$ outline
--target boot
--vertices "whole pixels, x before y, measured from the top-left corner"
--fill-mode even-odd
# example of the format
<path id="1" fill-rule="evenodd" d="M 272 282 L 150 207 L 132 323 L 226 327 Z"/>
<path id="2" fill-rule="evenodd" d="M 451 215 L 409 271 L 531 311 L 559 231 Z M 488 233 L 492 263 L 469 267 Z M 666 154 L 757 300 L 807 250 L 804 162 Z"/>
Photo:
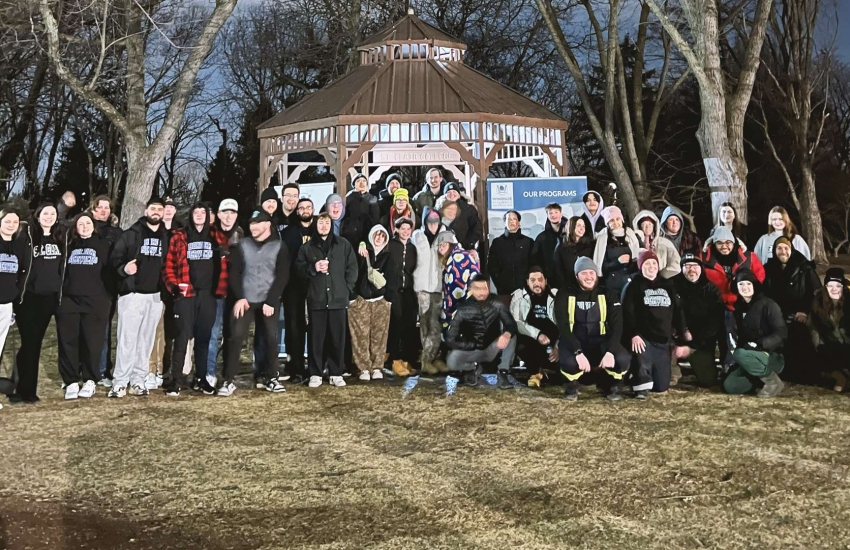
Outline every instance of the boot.
<path id="1" fill-rule="evenodd" d="M 439 372 L 432 362 L 423 361 L 421 367 L 422 373 L 429 375 L 435 375 Z"/>
<path id="2" fill-rule="evenodd" d="M 444 373 L 449 371 L 447 370 L 449 370 L 447 365 L 444 360 L 439 359 L 435 359 L 437 360 L 433 361 L 433 365 L 437 370 L 440 373 Z"/>
<path id="3" fill-rule="evenodd" d="M 413 376 L 417 374 L 416 370 L 412 364 L 406 361 L 402 361 L 405 368 L 408 372 L 408 376 Z"/>
<path id="4" fill-rule="evenodd" d="M 833 371 L 830 376 L 834 379 L 834 385 L 833 390 L 836 392 L 841 393 L 846 386 L 848 380 L 844 373 L 840 371 Z"/>
<path id="5" fill-rule="evenodd" d="M 497 381 L 498 379 L 497 385 L 498 389 L 511 389 L 513 386 L 508 378 L 508 372 L 500 370 L 497 373 Z"/>
<path id="6" fill-rule="evenodd" d="M 527 384 L 529 388 L 540 388 L 543 377 L 542 373 L 536 373 L 538 374 L 531 375 L 528 380 Z"/>
<path id="7" fill-rule="evenodd" d="M 615 402 L 622 401 L 623 397 L 620 391 L 620 387 L 618 384 L 614 384 L 607 393 L 606 398 L 610 401 Z"/>
<path id="8" fill-rule="evenodd" d="M 578 400 L 579 392 L 579 386 L 578 382 L 573 381 L 568 383 L 564 385 L 564 389 L 565 389 L 563 398 L 567 401 L 574 402 Z"/>
<path id="9" fill-rule="evenodd" d="M 405 367 L 403 361 L 399 360 L 394 360 L 392 366 L 392 370 L 395 375 L 399 377 L 405 377 L 409 376 L 409 372 Z"/>
<path id="10" fill-rule="evenodd" d="M 762 389 L 758 391 L 757 396 L 763 398 L 775 397 L 780 394 L 784 386 L 783 382 L 775 372 L 772 372 L 771 374 L 760 379 L 765 383 Z"/>

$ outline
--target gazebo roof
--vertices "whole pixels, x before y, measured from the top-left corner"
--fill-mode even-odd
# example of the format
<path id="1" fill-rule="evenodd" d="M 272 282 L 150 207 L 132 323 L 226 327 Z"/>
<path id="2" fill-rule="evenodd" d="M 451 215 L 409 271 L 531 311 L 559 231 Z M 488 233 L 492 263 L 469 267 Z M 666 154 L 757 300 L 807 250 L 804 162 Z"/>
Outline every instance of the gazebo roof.
<path id="1" fill-rule="evenodd" d="M 396 57 L 390 54 L 374 63 L 363 64 L 328 86 L 308 95 L 299 102 L 258 126 L 261 137 L 284 133 L 290 125 L 298 124 L 298 129 L 310 129 L 348 123 L 429 122 L 450 120 L 498 122 L 512 124 L 532 124 L 536 126 L 566 128 L 566 121 L 549 109 L 456 60 L 438 58 L 433 55 L 426 57 Z M 364 51 L 385 46 L 392 48 L 394 44 L 427 44 L 442 48 L 465 49 L 465 45 L 413 15 L 409 14 L 399 21 L 367 39 L 359 49 Z"/>

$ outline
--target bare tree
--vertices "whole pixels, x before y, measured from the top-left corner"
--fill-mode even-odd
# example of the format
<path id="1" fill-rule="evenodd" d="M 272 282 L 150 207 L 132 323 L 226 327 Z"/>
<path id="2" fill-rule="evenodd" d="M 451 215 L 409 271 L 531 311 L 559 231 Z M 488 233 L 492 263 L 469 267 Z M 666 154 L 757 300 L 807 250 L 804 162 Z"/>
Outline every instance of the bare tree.
<path id="1" fill-rule="evenodd" d="M 688 41 L 668 12 L 657 0 L 642 0 L 651 9 L 686 60 L 699 85 L 701 109 L 701 121 L 697 134 L 704 160 L 713 209 L 717 210 L 722 202 L 733 202 L 743 223 L 747 221 L 747 194 L 746 185 L 748 169 L 744 155 L 744 122 L 752 92 L 773 0 L 757 0 L 754 8 L 747 10 L 750 0 L 737 0 L 730 2 L 726 17 L 721 20 L 721 0 L 677 0 L 681 13 L 687 25 Z M 735 26 L 744 51 L 737 57 L 738 75 L 724 75 L 721 60 L 721 41 L 728 45 L 729 26 Z M 745 20 L 745 15 L 752 11 L 751 21 Z M 728 53 L 734 52 L 732 47 L 726 47 Z"/>
<path id="2" fill-rule="evenodd" d="M 85 63 L 65 54 L 69 44 L 60 33 L 60 25 L 54 12 L 64 1 L 39 0 L 40 26 L 33 22 L 34 28 L 43 26 L 48 56 L 58 77 L 70 87 L 79 99 L 93 106 L 106 115 L 120 132 L 126 152 L 128 178 L 122 213 L 122 225 L 128 226 L 143 213 L 145 203 L 151 195 L 157 172 L 180 127 L 198 72 L 213 46 L 217 34 L 235 8 L 237 0 L 216 0 L 214 8 L 190 47 L 178 49 L 187 52 L 168 97 L 165 115 L 153 138 L 149 141 L 148 110 L 150 99 L 146 95 L 146 60 L 149 53 L 147 46 L 151 36 L 162 37 L 170 46 L 178 47 L 151 15 L 158 3 L 142 3 L 136 0 L 99 0 L 79 4 L 74 11 L 75 17 L 88 19 L 96 24 L 76 39 L 84 42 L 82 48 L 94 54 Z M 126 66 L 124 73 L 126 96 L 122 102 L 111 100 L 103 91 L 101 77 L 105 68 L 117 59 L 123 59 Z"/>

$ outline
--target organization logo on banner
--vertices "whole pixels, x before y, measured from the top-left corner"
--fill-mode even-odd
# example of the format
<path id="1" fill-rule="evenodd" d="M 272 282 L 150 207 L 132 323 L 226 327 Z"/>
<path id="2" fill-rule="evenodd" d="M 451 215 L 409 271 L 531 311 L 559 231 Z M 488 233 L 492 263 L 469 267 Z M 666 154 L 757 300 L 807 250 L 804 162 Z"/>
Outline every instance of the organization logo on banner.
<path id="1" fill-rule="evenodd" d="M 490 208 L 496 210 L 509 210 L 514 209 L 514 197 L 513 182 L 499 182 L 491 185 L 491 204 Z"/>

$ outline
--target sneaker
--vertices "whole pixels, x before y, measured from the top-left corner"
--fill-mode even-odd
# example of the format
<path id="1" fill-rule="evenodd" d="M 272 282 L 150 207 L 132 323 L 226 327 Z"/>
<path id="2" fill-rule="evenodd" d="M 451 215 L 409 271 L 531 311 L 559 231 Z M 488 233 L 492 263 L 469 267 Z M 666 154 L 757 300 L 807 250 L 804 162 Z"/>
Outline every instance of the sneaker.
<path id="1" fill-rule="evenodd" d="M 383 374 L 381 369 L 373 369 L 371 373 L 371 379 L 374 380 L 378 380 L 383 379 Z"/>
<path id="2" fill-rule="evenodd" d="M 212 387 L 215 388 L 217 384 L 217 377 L 214 375 L 206 375 L 205 379 L 206 379 L 207 383 Z"/>
<path id="3" fill-rule="evenodd" d="M 255 389 L 266 389 L 266 384 L 264 380 L 259 379 L 255 379 L 254 384 Z"/>
<path id="4" fill-rule="evenodd" d="M 180 384 L 173 380 L 168 383 L 163 385 L 163 388 L 167 396 L 174 397 L 178 397 L 180 394 Z"/>
<path id="5" fill-rule="evenodd" d="M 79 395 L 80 388 L 78 383 L 73 383 L 65 386 L 65 400 L 69 400 L 78 399 Z"/>
<path id="6" fill-rule="evenodd" d="M 343 377 L 341 376 L 331 376 L 330 379 L 330 385 L 337 387 L 345 387 L 346 383 Z"/>
<path id="7" fill-rule="evenodd" d="M 370 374 L 368 370 L 364 370 L 359 374 L 358 379 L 361 381 L 370 381 L 371 379 Z"/>
<path id="8" fill-rule="evenodd" d="M 206 378 L 195 381 L 198 385 L 198 389 L 195 391 L 200 391 L 206 395 L 215 395 L 216 391 L 214 386 L 210 384 Z"/>
<path id="9" fill-rule="evenodd" d="M 291 376 L 287 374 L 284 372 L 277 377 L 277 381 L 281 382 L 285 382 L 290 380 Z"/>
<path id="10" fill-rule="evenodd" d="M 616 402 L 622 401 L 623 397 L 618 386 L 613 386 L 610 390 L 606 395 L 606 397 L 609 401 Z"/>
<path id="11" fill-rule="evenodd" d="M 145 380 L 144 385 L 146 389 L 151 390 L 158 388 L 157 381 L 157 376 L 153 373 L 149 373 Z"/>
<path id="12" fill-rule="evenodd" d="M 321 386 L 323 382 L 323 380 L 321 376 L 311 376 L 309 380 L 308 387 L 313 388 L 317 388 Z"/>
<path id="13" fill-rule="evenodd" d="M 478 376 L 478 372 L 475 370 L 464 373 L 463 380 L 464 385 L 471 387 L 476 387 L 479 383 Z"/>
<path id="14" fill-rule="evenodd" d="M 507 371 L 503 371 L 499 370 L 497 374 L 497 387 L 500 389 L 511 389 L 513 386 L 508 378 L 508 374 Z"/>
<path id="15" fill-rule="evenodd" d="M 236 390 L 236 386 L 231 382 L 227 382 L 222 386 L 218 390 L 217 395 L 221 397 L 231 397 Z"/>
<path id="16" fill-rule="evenodd" d="M 102 387 L 110 388 L 112 386 L 113 382 L 114 381 L 110 378 L 104 377 L 98 381 L 97 385 L 98 385 Z"/>
<path id="17" fill-rule="evenodd" d="M 650 391 L 646 390 L 635 391 L 635 398 L 639 400 L 647 400 L 649 397 L 649 392 Z"/>
<path id="18" fill-rule="evenodd" d="M 145 387 L 141 385 L 136 384 L 129 388 L 128 393 L 134 396 L 149 396 L 149 390 Z"/>
<path id="19" fill-rule="evenodd" d="M 94 396 L 96 392 L 96 382 L 90 380 L 85 382 L 85 383 L 78 393 L 78 397 L 83 398 L 90 398 Z"/>
<path id="20" fill-rule="evenodd" d="M 123 398 L 126 394 L 126 387 L 122 385 L 114 384 L 111 388 L 107 396 L 109 398 Z"/>
<path id="21" fill-rule="evenodd" d="M 289 384 L 294 385 L 303 385 L 305 382 L 305 378 L 300 375 L 295 374 L 297 375 L 292 376 L 288 381 Z"/>
<path id="22" fill-rule="evenodd" d="M 528 380 L 527 385 L 530 388 L 540 388 L 543 377 L 542 373 L 536 373 L 538 374 L 531 375 Z"/>
<path id="23" fill-rule="evenodd" d="M 283 384 L 276 379 L 273 378 L 266 383 L 266 391 L 274 393 L 284 393 L 286 390 Z"/>
<path id="24" fill-rule="evenodd" d="M 347 371 L 343 373 L 341 377 L 344 378 L 348 378 L 352 376 L 352 373 L 348 371 Z"/>
<path id="25" fill-rule="evenodd" d="M 578 400 L 579 396 L 580 395 L 576 392 L 568 391 L 564 394 L 563 399 L 568 402 L 575 402 Z"/>

